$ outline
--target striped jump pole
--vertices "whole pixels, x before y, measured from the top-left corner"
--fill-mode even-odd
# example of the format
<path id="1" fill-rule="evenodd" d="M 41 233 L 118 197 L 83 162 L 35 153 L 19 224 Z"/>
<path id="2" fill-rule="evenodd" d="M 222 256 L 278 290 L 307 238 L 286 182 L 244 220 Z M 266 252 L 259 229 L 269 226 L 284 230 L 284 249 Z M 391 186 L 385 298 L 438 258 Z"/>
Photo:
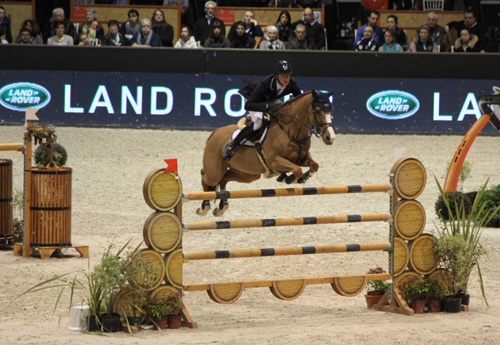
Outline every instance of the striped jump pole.
<path id="1" fill-rule="evenodd" d="M 229 221 L 209 221 L 185 223 L 182 225 L 184 230 L 205 230 L 222 229 L 241 228 L 264 227 L 289 226 L 324 224 L 342 223 L 365 222 L 370 222 L 381 221 L 388 222 L 392 220 L 391 214 L 386 212 L 380 213 L 368 213 L 348 215 L 349 214 L 321 216 L 305 217 L 290 217 L 282 218 L 260 219 L 233 220 Z"/>
<path id="2" fill-rule="evenodd" d="M 349 185 L 331 186 L 315 187 L 293 188 L 262 189 L 246 190 L 221 191 L 203 192 L 190 192 L 181 194 L 184 200 L 202 200 L 225 199 L 248 198 L 273 197 L 293 196 L 318 195 L 335 194 L 358 193 L 391 192 L 392 188 L 391 184 L 386 183 L 384 184 L 369 184 Z"/>
<path id="3" fill-rule="evenodd" d="M 230 250 L 214 250 L 185 253 L 183 255 L 184 259 L 193 260 L 222 259 L 233 258 L 247 258 L 252 257 L 275 256 L 295 255 L 316 254 L 336 253 L 343 252 L 372 251 L 386 250 L 391 247 L 391 242 L 374 242 L 372 243 L 342 244 L 330 244 L 310 246 L 295 246 L 283 247 L 261 248 L 250 248 Z"/>
<path id="4" fill-rule="evenodd" d="M 0 151 L 19 151 L 23 150 L 25 146 L 21 143 L 0 143 Z"/>

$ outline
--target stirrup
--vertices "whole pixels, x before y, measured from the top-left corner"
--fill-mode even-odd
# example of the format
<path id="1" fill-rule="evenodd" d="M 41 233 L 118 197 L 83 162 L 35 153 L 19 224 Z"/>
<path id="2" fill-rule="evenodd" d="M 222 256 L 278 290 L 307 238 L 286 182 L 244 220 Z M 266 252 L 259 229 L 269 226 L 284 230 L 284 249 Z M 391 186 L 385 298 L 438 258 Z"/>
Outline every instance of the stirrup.
<path id="1" fill-rule="evenodd" d="M 236 145 L 235 144 L 233 141 L 230 141 L 230 142 L 226 144 L 224 148 L 223 147 L 222 158 L 226 161 L 228 161 L 234 156 L 235 152 Z"/>

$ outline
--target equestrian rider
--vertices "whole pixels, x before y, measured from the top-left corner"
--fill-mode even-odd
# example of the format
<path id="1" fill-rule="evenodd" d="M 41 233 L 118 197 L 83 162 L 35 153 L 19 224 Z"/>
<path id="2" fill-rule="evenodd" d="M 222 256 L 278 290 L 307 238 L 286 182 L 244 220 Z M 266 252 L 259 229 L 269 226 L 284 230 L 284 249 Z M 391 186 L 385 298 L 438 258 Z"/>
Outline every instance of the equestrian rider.
<path id="1" fill-rule="evenodd" d="M 249 112 L 248 116 L 252 120 L 247 120 L 246 125 L 235 138 L 224 147 L 223 154 L 223 158 L 227 161 L 231 159 L 239 145 L 252 135 L 256 131 L 261 128 L 263 121 L 263 113 L 271 111 L 275 109 L 281 105 L 281 97 L 292 93 L 294 97 L 302 93 L 295 80 L 291 78 L 292 71 L 292 67 L 290 63 L 284 60 L 280 60 L 274 66 L 274 74 L 266 77 L 261 81 L 257 83 L 247 85 L 240 89 L 239 93 L 247 99 L 245 106 L 245 110 Z"/>

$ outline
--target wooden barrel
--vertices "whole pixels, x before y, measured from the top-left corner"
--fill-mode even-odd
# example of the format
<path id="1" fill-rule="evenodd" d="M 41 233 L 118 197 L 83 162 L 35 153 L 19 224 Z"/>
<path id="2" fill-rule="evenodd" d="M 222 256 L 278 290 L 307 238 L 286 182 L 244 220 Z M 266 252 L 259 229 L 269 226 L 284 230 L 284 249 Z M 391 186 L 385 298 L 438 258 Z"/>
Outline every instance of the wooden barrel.
<path id="1" fill-rule="evenodd" d="M 159 169 L 151 172 L 146 178 L 143 184 L 143 196 L 148 206 L 157 211 L 168 211 L 174 208 L 179 202 L 182 196 L 182 186 L 181 181 L 175 172 L 165 172 L 164 169 Z"/>
<path id="2" fill-rule="evenodd" d="M 151 292 L 150 298 L 166 298 L 174 294 L 181 296 L 181 294 L 179 290 L 169 285 L 160 285 Z"/>
<path id="3" fill-rule="evenodd" d="M 410 242 L 409 246 L 410 250 L 410 269 L 411 269 L 423 275 L 429 274 L 433 272 L 437 267 L 439 263 L 435 254 L 434 246 L 437 240 L 433 235 L 429 234 L 423 234 L 414 240 Z"/>
<path id="4" fill-rule="evenodd" d="M 402 158 L 395 163 L 391 171 L 394 178 L 394 186 L 399 196 L 405 199 L 415 199 L 424 191 L 427 178 L 425 168 L 419 160 L 412 158 Z"/>
<path id="5" fill-rule="evenodd" d="M 116 295 L 113 300 L 113 312 L 117 313 L 123 316 L 130 316 L 143 317 L 145 314 L 143 307 L 146 302 L 146 296 L 138 292 L 129 291 L 125 290 L 120 290 Z"/>
<path id="6" fill-rule="evenodd" d="M 31 174 L 31 189 L 30 193 L 31 199 L 30 209 L 31 221 L 31 246 L 71 246 L 71 203 L 72 181 L 72 169 L 68 167 L 60 167 L 58 168 L 33 168 Z"/>
<path id="7" fill-rule="evenodd" d="M 244 289 L 243 283 L 239 282 L 233 283 L 224 283 L 210 284 L 209 290 L 207 292 L 210 298 L 215 302 L 223 304 L 229 304 L 233 303 L 238 300 L 242 293 Z"/>
<path id="8" fill-rule="evenodd" d="M 337 293 L 342 296 L 348 297 L 352 297 L 357 295 L 363 291 L 366 286 L 367 279 L 365 275 L 360 276 L 350 276 L 336 277 L 331 285 L 332 285 L 333 290 Z"/>
<path id="9" fill-rule="evenodd" d="M 13 213 L 12 202 L 13 200 L 12 195 L 13 191 L 12 160 L 8 159 L 0 159 L 0 235 L 12 234 L 13 230 Z"/>
<path id="10" fill-rule="evenodd" d="M 417 280 L 421 280 L 423 279 L 421 275 L 413 271 L 405 271 L 405 272 L 395 279 L 394 286 L 396 288 L 400 290 L 406 283 Z"/>
<path id="11" fill-rule="evenodd" d="M 182 288 L 183 280 L 183 261 L 184 263 L 183 254 L 183 250 L 184 249 L 180 248 L 170 253 L 165 255 L 166 278 L 165 281 L 166 283 L 178 288 Z"/>
<path id="12" fill-rule="evenodd" d="M 149 247 L 161 253 L 167 253 L 176 249 L 180 242 L 182 237 L 182 225 L 178 217 L 174 213 L 168 212 L 155 212 L 149 216 L 144 225 L 143 230 L 143 236 L 145 244 Z"/>
<path id="13" fill-rule="evenodd" d="M 282 300 L 292 300 L 297 298 L 301 295 L 305 288 L 306 284 L 306 279 L 290 279 L 286 280 L 273 281 L 272 286 L 269 288 L 274 296 Z"/>
<path id="14" fill-rule="evenodd" d="M 165 277 L 165 266 L 164 259 L 159 252 L 149 249 L 144 249 L 137 253 L 134 258 L 134 265 L 140 268 L 130 283 L 141 289 L 148 291 L 157 288 L 161 284 Z"/>
<path id="15" fill-rule="evenodd" d="M 409 249 L 407 244 L 405 240 L 399 237 L 394 237 L 394 248 L 393 273 L 395 277 L 398 276 L 406 270 L 408 266 L 409 262 Z"/>
<path id="16" fill-rule="evenodd" d="M 425 210 L 419 202 L 414 200 L 400 200 L 397 205 L 394 214 L 394 227 L 399 236 L 407 240 L 411 240 L 417 238 L 424 230 L 426 222 L 426 215 Z"/>
<path id="17" fill-rule="evenodd" d="M 450 285 L 451 276 L 451 272 L 448 270 L 444 268 L 439 268 L 435 270 L 430 274 L 425 277 L 425 279 L 429 281 L 436 280 L 440 282 L 443 287 L 445 296 L 453 294 L 455 292 L 450 291 L 449 287 Z"/>

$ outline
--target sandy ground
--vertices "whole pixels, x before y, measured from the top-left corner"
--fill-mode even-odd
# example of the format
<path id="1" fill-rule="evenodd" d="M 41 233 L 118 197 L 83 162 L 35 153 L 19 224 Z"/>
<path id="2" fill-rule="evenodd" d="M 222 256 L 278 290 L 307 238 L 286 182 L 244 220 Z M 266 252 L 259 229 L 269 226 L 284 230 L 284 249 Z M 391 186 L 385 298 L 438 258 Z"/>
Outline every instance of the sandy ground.
<path id="1" fill-rule="evenodd" d="M 337 295 L 329 285 L 309 285 L 297 300 L 281 301 L 264 288 L 246 290 L 236 303 L 229 305 L 216 304 L 203 292 L 187 292 L 184 299 L 193 318 L 199 325 L 198 329 L 167 330 L 163 332 L 143 331 L 137 334 L 90 334 L 69 330 L 69 312 L 62 307 L 52 314 L 57 291 L 45 291 L 13 300 L 20 292 L 56 274 L 87 269 L 95 264 L 106 247 L 113 242 L 119 247 L 131 238 L 134 244 L 141 243 L 143 224 L 152 211 L 143 200 L 142 185 L 149 172 L 164 167 L 163 158 L 178 157 L 179 171 L 185 191 L 200 191 L 200 171 L 204 144 L 209 132 L 121 129 L 88 129 L 59 127 L 56 134 L 69 153 L 68 166 L 73 167 L 72 243 L 90 245 L 90 260 L 75 257 L 44 260 L 14 256 L 11 250 L 0 251 L 0 344 L 165 344 L 382 344 L 500 344 L 500 297 L 499 246 L 500 232 L 496 229 L 484 229 L 484 243 L 489 250 L 489 256 L 483 258 L 482 266 L 490 308 L 481 300 L 476 276 L 471 283 L 471 310 L 457 314 L 442 313 L 406 316 L 367 309 L 363 294 L 349 298 Z M 314 137 L 312 153 L 320 166 L 319 173 L 307 182 L 311 186 L 370 183 L 387 183 L 396 150 L 405 149 L 405 156 L 419 158 L 426 167 L 428 176 L 426 191 L 418 198 L 427 211 L 426 233 L 436 228 L 433 208 L 438 192 L 433 176 L 444 183 L 446 167 L 461 139 L 456 136 L 407 136 L 347 135 L 339 134 L 333 147 L 327 147 Z M 375 252 L 188 262 L 184 268 L 184 280 L 187 284 L 261 279 L 315 277 L 365 273 L 371 267 L 379 265 L 387 267 L 387 254 Z M 387 241 L 389 227 L 384 223 L 361 223 L 357 224 L 187 232 L 184 237 L 184 251 L 254 247 Z M 260 200 L 232 200 L 226 219 L 264 218 L 389 211 L 389 198 L 382 194 L 355 194 L 347 196 L 312 196 L 292 198 L 271 198 Z M 473 166 L 471 178 L 465 182 L 464 191 L 475 190 L 490 177 L 490 184 L 500 184 L 500 171 L 498 164 L 498 137 L 479 137 L 467 157 Z M 22 189 L 22 154 L 15 152 L 0 152 L 0 157 L 14 159 L 14 189 Z M 22 126 L 0 126 L 0 142 L 21 142 L 24 135 Z M 260 180 L 251 185 L 230 184 L 228 188 L 239 189 L 284 187 L 273 180 Z M 195 213 L 198 201 L 184 204 L 184 221 L 202 220 Z"/>

